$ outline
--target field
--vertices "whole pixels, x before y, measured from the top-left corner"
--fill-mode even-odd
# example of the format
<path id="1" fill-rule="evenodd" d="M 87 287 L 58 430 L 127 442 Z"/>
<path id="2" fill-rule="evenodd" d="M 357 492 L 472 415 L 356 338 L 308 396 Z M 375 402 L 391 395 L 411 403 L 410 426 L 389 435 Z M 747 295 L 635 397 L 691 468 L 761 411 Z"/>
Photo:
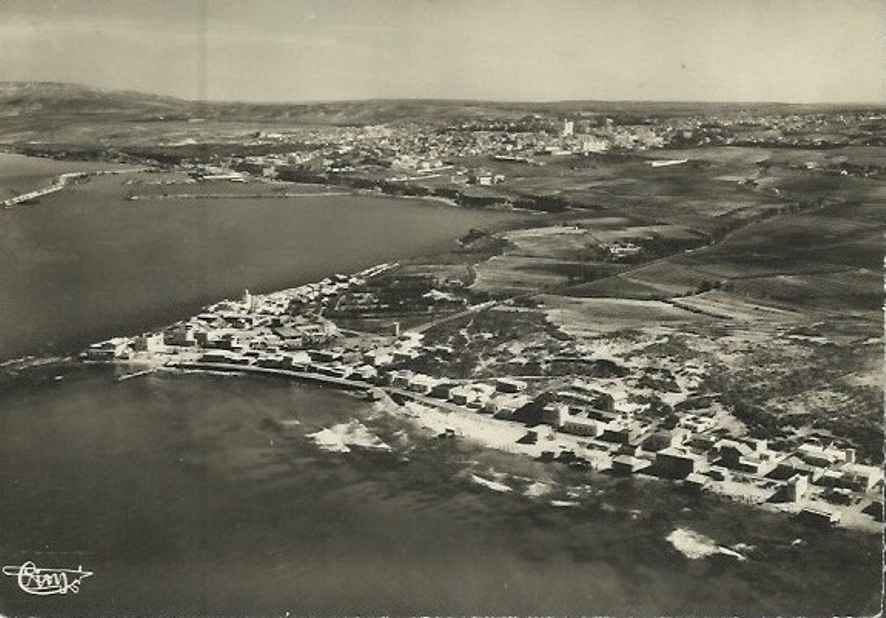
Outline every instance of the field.
<path id="1" fill-rule="evenodd" d="M 696 270 L 681 264 L 676 260 L 664 260 L 633 270 L 622 276 L 632 281 L 654 287 L 671 296 L 687 294 L 695 291 L 705 284 L 709 284 L 717 280 L 708 273 Z"/>
<path id="2" fill-rule="evenodd" d="M 675 306 L 706 315 L 726 320 L 750 322 L 777 321 L 793 321 L 802 319 L 802 315 L 798 313 L 759 302 L 755 302 L 741 298 L 731 293 L 719 291 L 710 291 L 699 295 L 683 298 L 673 301 Z"/>
<path id="3" fill-rule="evenodd" d="M 621 227 L 597 227 L 592 224 L 583 221 L 582 225 L 586 226 L 592 238 L 602 243 L 609 243 L 623 241 L 649 240 L 656 239 L 681 241 L 701 240 L 701 234 L 684 226 L 672 225 L 636 225 Z"/>
<path id="4" fill-rule="evenodd" d="M 692 161 L 703 161 L 716 166 L 726 167 L 732 170 L 737 168 L 754 166 L 761 164 L 804 167 L 810 162 L 820 166 L 830 164 L 848 163 L 858 165 L 886 166 L 886 148 L 875 146 L 848 146 L 840 148 L 821 150 L 798 148 L 787 149 L 775 148 L 735 146 L 717 146 L 680 149 L 665 149 L 649 152 L 644 155 L 651 159 L 667 160 L 672 159 L 688 159 Z"/>
<path id="5" fill-rule="evenodd" d="M 569 281 L 569 276 L 563 273 L 564 267 L 582 268 L 582 263 L 570 263 L 552 259 L 523 257 L 506 255 L 493 257 L 476 267 L 476 280 L 470 288 L 474 291 L 498 295 L 532 292 L 564 284 Z"/>
<path id="6" fill-rule="evenodd" d="M 738 278 L 801 273 L 829 273 L 856 268 L 878 269 L 882 267 L 882 243 L 885 226 L 866 221 L 834 216 L 815 215 L 783 215 L 749 225 L 732 234 L 717 246 L 696 252 L 692 255 L 677 258 L 678 262 L 704 273 L 723 278 Z"/>
<path id="7" fill-rule="evenodd" d="M 819 212 L 821 217 L 834 216 L 851 219 L 857 221 L 886 224 L 886 199 L 878 203 L 865 201 L 842 202 L 826 208 Z"/>
<path id="8" fill-rule="evenodd" d="M 553 226 L 524 230 L 517 230 L 503 235 L 513 245 L 508 254 L 526 257 L 533 257 L 556 258 L 570 260 L 586 258 L 593 253 L 596 243 L 593 237 L 581 228 L 573 226 Z"/>
<path id="9" fill-rule="evenodd" d="M 761 148 L 722 146 L 717 147 L 706 147 L 679 149 L 663 149 L 644 153 L 647 158 L 657 160 L 667 160 L 688 159 L 692 161 L 702 161 L 721 166 L 727 166 L 731 169 L 735 169 L 735 166 L 751 166 L 769 159 L 771 155 L 771 149 Z"/>
<path id="10" fill-rule="evenodd" d="M 782 169 L 770 170 L 770 175 L 765 179 L 760 181 L 760 187 L 772 191 L 777 189 L 781 196 L 792 199 L 810 201 L 822 199 L 836 202 L 855 201 L 883 202 L 886 197 L 886 184 L 881 178 L 870 178 L 844 177 L 838 174 L 800 173 L 794 170 Z"/>
<path id="11" fill-rule="evenodd" d="M 571 287 L 563 291 L 564 295 L 572 297 L 605 297 L 649 300 L 666 298 L 671 294 L 659 287 L 632 280 L 621 274 L 596 281 Z"/>
<path id="12" fill-rule="evenodd" d="M 735 252 L 728 253 L 717 251 L 703 254 L 676 258 L 669 262 L 686 266 L 713 279 L 735 279 L 797 273 L 846 270 L 847 266 L 823 261 L 820 255 L 800 252 L 779 255 L 774 253 L 758 254 Z"/>
<path id="13" fill-rule="evenodd" d="M 784 275 L 766 278 L 737 280 L 730 284 L 730 290 L 736 294 L 766 302 L 773 302 L 783 306 L 794 306 L 801 310 L 813 312 L 847 313 L 854 312 L 871 313 L 873 317 L 878 318 L 883 306 L 882 274 L 865 270 L 852 270 L 833 274 L 801 275 Z"/>
<path id="14" fill-rule="evenodd" d="M 465 264 L 437 264 L 415 263 L 408 263 L 403 265 L 396 271 L 398 275 L 407 276 L 418 276 L 433 279 L 434 285 L 443 287 L 454 281 L 460 281 L 464 284 L 468 284 L 472 281 L 473 275 L 470 266 Z"/>
<path id="15" fill-rule="evenodd" d="M 861 236 L 877 232 L 879 227 L 873 224 L 835 217 L 824 218 L 807 215 L 784 217 L 749 226 L 732 235 L 721 244 L 722 250 L 726 251 L 739 249 L 750 252 L 766 249 L 772 252 L 785 250 L 789 252 L 804 249 L 818 249 L 827 244 L 852 240 Z"/>
<path id="16" fill-rule="evenodd" d="M 708 322 L 710 317 L 679 308 L 665 302 L 607 298 L 569 298 L 560 296 L 540 295 L 538 298 L 543 304 L 550 320 L 564 331 L 573 335 L 615 331 L 627 328 L 638 328 L 653 324 L 670 324 L 682 322 Z"/>

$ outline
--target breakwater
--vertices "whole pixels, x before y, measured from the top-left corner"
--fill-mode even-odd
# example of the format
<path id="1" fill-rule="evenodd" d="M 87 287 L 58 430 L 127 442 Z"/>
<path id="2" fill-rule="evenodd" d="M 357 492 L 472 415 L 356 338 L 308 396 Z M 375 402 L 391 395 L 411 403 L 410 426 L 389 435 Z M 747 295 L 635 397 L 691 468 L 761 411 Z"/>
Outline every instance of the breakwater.
<path id="1" fill-rule="evenodd" d="M 24 204 L 28 202 L 57 192 L 62 190 L 77 180 L 84 180 L 92 176 L 105 175 L 113 175 L 146 171 L 152 168 L 143 167 L 121 170 L 103 170 L 91 172 L 71 172 L 61 174 L 50 186 L 32 191 L 9 198 L 3 201 L 0 205 L 5 208 L 12 207 L 19 204 Z"/>

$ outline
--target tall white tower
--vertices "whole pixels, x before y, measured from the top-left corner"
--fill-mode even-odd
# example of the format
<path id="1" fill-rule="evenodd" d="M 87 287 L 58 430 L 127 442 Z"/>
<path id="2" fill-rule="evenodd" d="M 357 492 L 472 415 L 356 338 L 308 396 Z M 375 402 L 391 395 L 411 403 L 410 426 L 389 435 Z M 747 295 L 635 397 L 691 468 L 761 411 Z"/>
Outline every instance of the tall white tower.
<path id="1" fill-rule="evenodd" d="M 563 126 L 561 132 L 561 137 L 568 137 L 574 135 L 574 121 L 567 119 L 563 119 Z"/>

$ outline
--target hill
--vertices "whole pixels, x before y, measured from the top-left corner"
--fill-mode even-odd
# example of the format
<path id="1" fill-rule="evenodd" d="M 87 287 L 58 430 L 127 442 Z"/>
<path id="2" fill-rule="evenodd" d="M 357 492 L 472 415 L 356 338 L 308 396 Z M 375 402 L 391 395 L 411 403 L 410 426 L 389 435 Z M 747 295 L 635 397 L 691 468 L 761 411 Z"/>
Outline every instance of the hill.
<path id="1" fill-rule="evenodd" d="M 76 84 L 56 82 L 0 82 L 0 118 L 30 118 L 98 115 L 105 118 L 134 119 L 184 119 L 197 117 L 222 121 L 257 121 L 323 125 L 358 125 L 416 121 L 465 122 L 479 119 L 509 121 L 531 114 L 628 116 L 639 122 L 646 116 L 678 116 L 702 114 L 734 113 L 743 110 L 759 113 L 834 111 L 838 107 L 765 103 L 726 103 L 615 101 L 501 102 L 484 101 L 395 99 L 299 103 L 200 102 L 131 91 L 107 90 Z"/>
<path id="2" fill-rule="evenodd" d="M 138 114 L 183 111 L 194 104 L 178 99 L 130 91 L 106 90 L 75 84 L 56 82 L 8 82 L 0 82 L 0 116 L 33 116 L 63 114 Z"/>

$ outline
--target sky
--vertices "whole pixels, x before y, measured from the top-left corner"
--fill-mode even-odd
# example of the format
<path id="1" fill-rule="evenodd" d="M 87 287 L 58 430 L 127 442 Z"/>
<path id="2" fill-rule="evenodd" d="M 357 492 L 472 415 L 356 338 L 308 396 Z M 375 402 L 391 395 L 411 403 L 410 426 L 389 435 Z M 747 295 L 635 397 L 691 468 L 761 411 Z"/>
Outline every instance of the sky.
<path id="1" fill-rule="evenodd" d="M 378 98 L 441 98 L 501 100 L 632 100 L 846 102 L 886 102 L 886 3 L 879 0 L 161 0 L 0 0 L 0 81 L 62 81 L 197 99 L 286 102 Z"/>

